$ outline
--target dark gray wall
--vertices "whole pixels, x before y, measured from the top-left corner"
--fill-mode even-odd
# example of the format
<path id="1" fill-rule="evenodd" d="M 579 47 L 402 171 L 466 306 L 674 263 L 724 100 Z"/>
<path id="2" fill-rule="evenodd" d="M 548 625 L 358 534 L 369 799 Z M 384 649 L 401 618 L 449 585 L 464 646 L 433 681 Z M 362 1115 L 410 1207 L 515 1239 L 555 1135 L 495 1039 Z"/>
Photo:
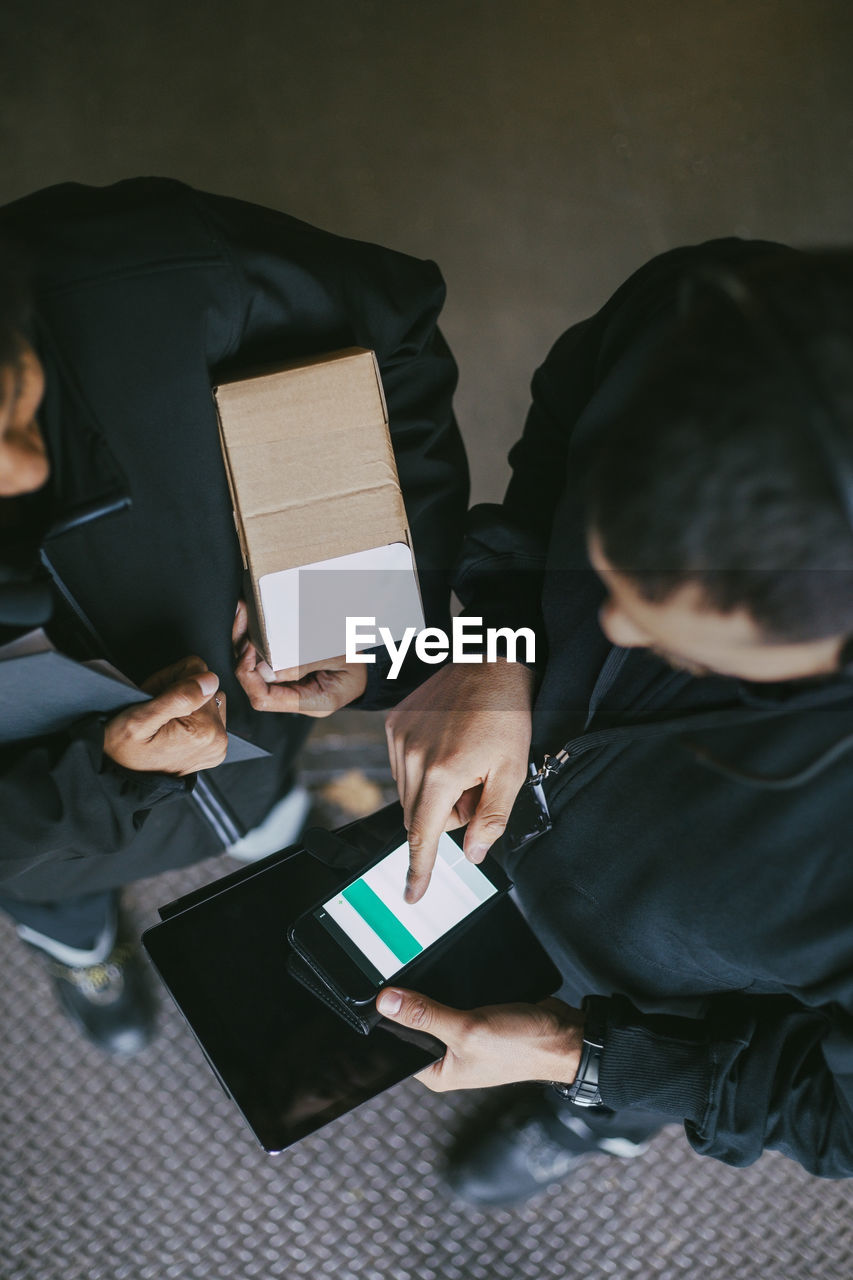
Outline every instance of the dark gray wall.
<path id="1" fill-rule="evenodd" d="M 169 174 L 205 187 L 272 204 L 334 230 L 387 243 L 440 262 L 450 287 L 444 326 L 462 367 L 458 412 L 471 453 L 476 497 L 497 498 L 507 475 L 504 455 L 523 422 L 530 374 L 561 329 L 599 304 L 629 270 L 667 246 L 731 232 L 805 242 L 853 240 L 853 4 L 846 0 L 372 0 L 244 0 L 44 3 L 6 0 L 0 17 L 1 199 L 67 178 L 102 183 L 140 172 Z"/>

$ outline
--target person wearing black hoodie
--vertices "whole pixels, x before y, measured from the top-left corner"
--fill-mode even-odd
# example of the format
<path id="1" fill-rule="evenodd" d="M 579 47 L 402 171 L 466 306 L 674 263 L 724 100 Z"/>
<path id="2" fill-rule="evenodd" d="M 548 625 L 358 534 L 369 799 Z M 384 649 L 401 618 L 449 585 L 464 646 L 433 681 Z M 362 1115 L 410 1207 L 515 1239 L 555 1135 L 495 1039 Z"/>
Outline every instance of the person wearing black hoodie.
<path id="1" fill-rule="evenodd" d="M 409 898 L 419 898 L 428 882 L 438 831 L 468 821 L 465 852 L 477 862 L 490 846 L 510 873 L 521 908 L 561 969 L 564 985 L 545 1003 L 458 1012 L 396 987 L 379 996 L 384 1016 L 430 1029 L 449 1049 L 421 1078 L 435 1090 L 550 1080 L 556 1087 L 517 1089 L 491 1119 L 458 1137 L 447 1174 L 456 1193 L 477 1203 L 510 1203 L 564 1177 L 589 1154 L 636 1155 L 663 1122 L 680 1122 L 696 1152 L 742 1166 L 774 1147 L 822 1177 L 853 1176 L 853 584 L 853 252 L 808 253 L 766 243 L 724 240 L 665 253 L 634 274 L 598 314 L 562 335 L 533 379 L 533 401 L 504 503 L 474 508 L 455 586 L 467 612 L 492 625 L 536 630 L 536 662 L 446 666 L 389 714 L 389 748 L 411 840 Z"/>
<path id="2" fill-rule="evenodd" d="M 278 809 L 293 780 L 293 761 L 311 720 L 354 700 L 362 707 L 386 707 L 405 692 L 405 680 L 388 681 L 381 668 L 339 662 L 294 684 L 266 685 L 245 634 L 245 607 L 238 608 L 242 569 L 210 386 L 221 378 L 352 346 L 374 349 L 380 366 L 399 476 L 416 553 L 426 616 L 446 626 L 450 569 L 458 551 L 467 497 L 467 462 L 451 408 L 457 368 L 436 324 L 445 288 L 436 264 L 324 232 L 281 213 L 160 179 L 133 179 L 102 189 L 67 183 L 26 197 L 0 209 L 0 236 L 6 245 L 0 292 L 0 643 L 43 624 L 57 648 L 77 659 L 104 658 L 154 695 L 151 701 L 112 716 L 86 716 L 65 732 L 0 746 L 0 900 L 24 939 L 46 956 L 63 1006 L 99 1046 L 118 1053 L 136 1050 L 150 1035 L 152 1014 L 126 944 L 116 933 L 116 890 L 134 879 L 191 863 L 233 847 Z M 269 757 L 222 765 L 227 727 L 269 752 Z"/>

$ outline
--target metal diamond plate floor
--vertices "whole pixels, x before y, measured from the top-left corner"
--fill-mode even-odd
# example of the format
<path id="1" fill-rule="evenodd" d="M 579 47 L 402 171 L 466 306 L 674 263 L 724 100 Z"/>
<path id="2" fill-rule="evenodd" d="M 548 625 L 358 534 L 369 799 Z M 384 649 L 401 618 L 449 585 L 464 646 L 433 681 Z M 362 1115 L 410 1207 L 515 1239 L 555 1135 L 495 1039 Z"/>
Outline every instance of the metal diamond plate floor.
<path id="1" fill-rule="evenodd" d="M 3 919 L 0 923 L 2 1059 L 0 1063 L 0 1280 L 298 1280 L 511 1280 L 708 1277 L 717 1280 L 849 1280 L 853 1273 L 853 1183 L 820 1181 L 773 1153 L 748 1170 L 733 1170 L 693 1154 L 675 1126 L 662 1133 L 640 1159 L 622 1162 L 597 1156 L 575 1175 L 570 1193 L 560 1187 L 517 1209 L 480 1212 L 444 1198 L 434 1168 L 451 1125 L 474 1104 L 471 1095 L 435 1096 L 410 1081 L 275 1158 L 262 1153 L 221 1091 L 179 1016 L 164 999 L 157 1042 L 124 1065 L 106 1060 L 83 1042 L 56 1011 L 47 981 Z M 140 929 L 155 921 L 157 905 L 234 868 L 225 858 L 134 886 L 128 898 Z M 371 778 L 381 774 L 380 739 L 317 738 L 306 754 L 306 775 L 319 788 L 331 754 L 353 752 Z"/>

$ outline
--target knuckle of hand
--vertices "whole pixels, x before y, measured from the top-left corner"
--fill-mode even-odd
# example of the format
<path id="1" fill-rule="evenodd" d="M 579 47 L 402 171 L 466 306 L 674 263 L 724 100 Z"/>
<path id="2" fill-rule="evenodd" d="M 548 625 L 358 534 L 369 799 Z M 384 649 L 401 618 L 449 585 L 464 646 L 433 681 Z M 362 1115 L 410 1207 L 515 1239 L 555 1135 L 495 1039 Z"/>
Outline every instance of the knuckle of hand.
<path id="1" fill-rule="evenodd" d="M 437 764 L 445 769 L 449 773 L 455 772 L 466 767 L 466 762 L 470 760 L 471 754 L 471 744 L 466 744 L 463 740 L 455 739 L 451 742 L 445 743 L 438 759 Z"/>
<path id="2" fill-rule="evenodd" d="M 418 742 L 410 739 L 402 739 L 401 743 L 403 756 L 407 764 L 413 767 L 421 766 L 426 761 L 426 750 L 424 746 Z"/>
<path id="3" fill-rule="evenodd" d="M 414 858 L 420 859 L 424 852 L 424 835 L 418 827 L 413 826 L 408 829 L 407 838 L 410 854 Z"/>
<path id="4" fill-rule="evenodd" d="M 427 1007 L 423 1002 L 415 1001 L 410 1005 L 408 1019 L 409 1023 L 414 1027 L 424 1029 L 428 1026 L 431 1020 L 429 1011 Z"/>

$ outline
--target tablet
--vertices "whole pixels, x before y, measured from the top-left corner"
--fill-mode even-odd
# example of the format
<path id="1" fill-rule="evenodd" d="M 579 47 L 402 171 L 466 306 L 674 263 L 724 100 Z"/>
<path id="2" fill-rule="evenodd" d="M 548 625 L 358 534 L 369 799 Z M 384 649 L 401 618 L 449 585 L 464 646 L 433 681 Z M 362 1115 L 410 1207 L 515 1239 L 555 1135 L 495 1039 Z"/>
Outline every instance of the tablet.
<path id="1" fill-rule="evenodd" d="M 220 890 L 214 885 L 163 912 L 166 919 L 143 934 L 143 944 L 222 1085 L 267 1153 L 277 1153 L 425 1067 L 443 1055 L 444 1046 L 429 1036 L 383 1021 L 366 1036 L 354 1030 L 287 973 L 288 928 L 307 908 L 335 892 L 350 876 L 297 849 L 226 877 Z M 427 993 L 459 1008 L 510 1000 L 543 998 L 559 985 L 559 975 L 509 898 L 503 897 L 483 925 L 473 926 L 463 951 L 447 959 L 428 984 Z"/>

